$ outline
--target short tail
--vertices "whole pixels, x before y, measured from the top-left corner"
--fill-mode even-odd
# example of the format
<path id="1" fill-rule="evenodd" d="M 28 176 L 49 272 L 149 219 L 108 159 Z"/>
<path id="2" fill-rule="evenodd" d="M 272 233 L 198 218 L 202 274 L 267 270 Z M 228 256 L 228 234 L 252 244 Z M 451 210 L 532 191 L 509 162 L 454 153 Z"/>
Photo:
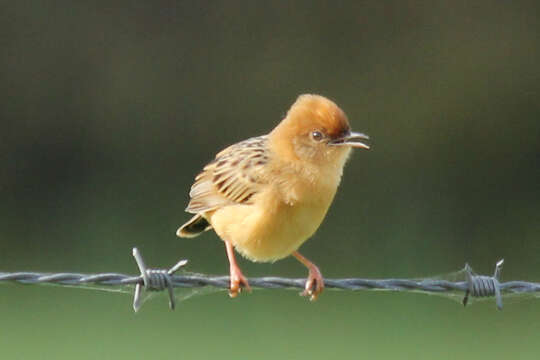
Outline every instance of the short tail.
<path id="1" fill-rule="evenodd" d="M 208 221 L 200 214 L 197 214 L 188 221 L 177 230 L 176 235 L 179 237 L 190 238 L 195 237 L 208 230 L 212 229 L 212 227 Z"/>

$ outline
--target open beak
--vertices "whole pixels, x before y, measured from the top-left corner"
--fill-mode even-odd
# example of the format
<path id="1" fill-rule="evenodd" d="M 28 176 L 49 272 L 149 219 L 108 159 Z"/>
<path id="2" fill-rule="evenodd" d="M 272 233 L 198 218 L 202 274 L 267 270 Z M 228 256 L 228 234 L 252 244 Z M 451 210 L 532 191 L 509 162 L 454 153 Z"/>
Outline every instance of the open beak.
<path id="1" fill-rule="evenodd" d="M 369 149 L 370 147 L 359 140 L 369 140 L 369 136 L 362 133 L 350 132 L 344 136 L 337 139 L 334 139 L 329 142 L 330 145 L 337 146 L 347 146 L 357 148 Z"/>

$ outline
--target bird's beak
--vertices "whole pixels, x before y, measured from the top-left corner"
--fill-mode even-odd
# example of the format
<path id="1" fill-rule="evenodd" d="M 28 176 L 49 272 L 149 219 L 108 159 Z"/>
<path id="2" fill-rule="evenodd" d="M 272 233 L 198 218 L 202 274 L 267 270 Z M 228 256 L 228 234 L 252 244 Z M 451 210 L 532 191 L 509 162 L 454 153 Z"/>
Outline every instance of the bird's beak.
<path id="1" fill-rule="evenodd" d="M 369 140 L 369 136 L 362 133 L 350 132 L 344 136 L 337 139 L 334 139 L 329 142 L 330 145 L 337 146 L 346 146 L 350 147 L 357 148 L 369 149 L 370 147 L 359 140 Z"/>

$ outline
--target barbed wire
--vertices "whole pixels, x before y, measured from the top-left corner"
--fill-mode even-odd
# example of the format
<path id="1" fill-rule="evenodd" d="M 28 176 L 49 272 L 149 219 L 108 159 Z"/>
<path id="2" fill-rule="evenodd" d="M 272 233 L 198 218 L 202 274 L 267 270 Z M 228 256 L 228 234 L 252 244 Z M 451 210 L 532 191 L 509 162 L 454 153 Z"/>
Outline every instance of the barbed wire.
<path id="1" fill-rule="evenodd" d="M 5 272 L 0 272 L 0 282 L 15 282 L 23 284 L 42 284 L 46 283 L 70 286 L 99 285 L 110 286 L 135 285 L 133 308 L 137 312 L 142 304 L 142 290 L 155 291 L 168 290 L 170 308 L 174 310 L 175 306 L 173 288 L 188 288 L 211 287 L 229 289 L 229 276 L 212 276 L 192 274 L 176 275 L 173 274 L 187 264 L 187 260 L 181 260 L 169 270 L 147 268 L 139 251 L 134 247 L 133 253 L 141 274 L 136 276 L 117 273 L 84 274 L 78 273 Z M 504 260 L 500 260 L 497 264 L 493 276 L 479 275 L 474 273 L 467 263 L 464 270 L 467 278 L 463 281 L 452 281 L 440 279 L 370 279 L 355 278 L 335 279 L 325 279 L 325 288 L 357 291 L 362 290 L 384 290 L 400 292 L 415 291 L 430 293 L 463 292 L 464 296 L 462 303 L 467 306 L 469 297 L 495 297 L 498 309 L 502 309 L 502 294 L 507 293 L 540 293 L 540 283 L 524 281 L 518 281 L 498 282 Z M 304 289 L 306 278 L 259 277 L 247 279 L 252 287 L 272 289 L 287 288 L 295 288 Z"/>

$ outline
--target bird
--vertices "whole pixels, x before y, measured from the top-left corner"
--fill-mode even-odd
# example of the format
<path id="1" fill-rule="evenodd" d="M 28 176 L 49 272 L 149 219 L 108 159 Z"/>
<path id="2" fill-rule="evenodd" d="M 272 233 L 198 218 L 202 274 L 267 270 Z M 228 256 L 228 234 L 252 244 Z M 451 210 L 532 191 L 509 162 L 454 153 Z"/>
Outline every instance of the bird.
<path id="1" fill-rule="evenodd" d="M 314 301 L 324 289 L 324 278 L 316 265 L 298 252 L 299 247 L 316 232 L 329 209 L 341 180 L 344 166 L 353 148 L 370 149 L 363 141 L 370 138 L 362 133 L 352 132 L 345 112 L 333 101 L 323 96 L 314 94 L 301 94 L 292 105 L 286 115 L 272 131 L 265 135 L 250 138 L 227 147 L 216 155 L 214 160 L 207 164 L 196 177 L 189 193 L 190 201 L 185 211 L 195 215 L 177 230 L 177 237 L 190 238 L 212 229 L 224 241 L 229 264 L 230 275 L 229 296 L 236 297 L 242 289 L 251 291 L 248 280 L 243 274 L 235 257 L 235 251 L 253 262 L 273 262 L 292 255 L 309 269 L 304 291 L 300 293 Z"/>

